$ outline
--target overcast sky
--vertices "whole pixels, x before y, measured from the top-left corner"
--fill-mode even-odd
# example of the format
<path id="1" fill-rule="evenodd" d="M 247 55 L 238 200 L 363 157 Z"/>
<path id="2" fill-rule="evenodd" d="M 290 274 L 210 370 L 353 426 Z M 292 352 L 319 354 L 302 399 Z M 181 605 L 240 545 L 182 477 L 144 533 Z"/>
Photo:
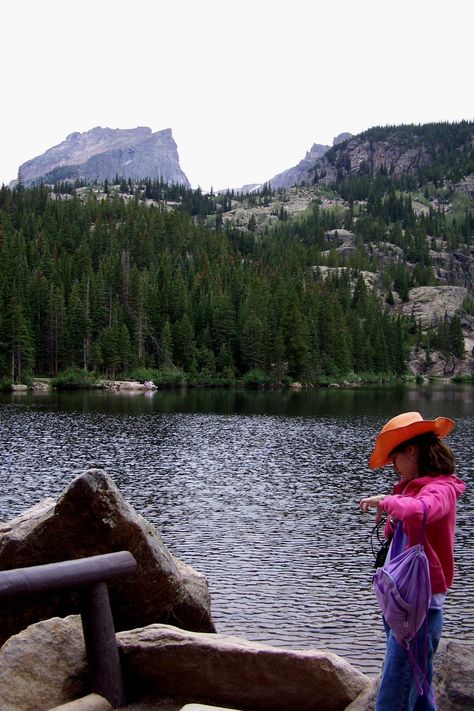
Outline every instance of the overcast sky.
<path id="1" fill-rule="evenodd" d="M 138 3 L 120 0 L 18 0 L 2 4 L 0 38 L 1 79 L 0 184 L 15 178 L 20 164 L 64 140 L 69 133 L 88 130 L 96 126 L 118 128 L 149 126 L 155 131 L 171 127 L 178 148 L 181 166 L 193 186 L 220 188 L 264 181 L 299 162 L 314 143 L 330 144 L 340 132 L 358 133 L 375 125 L 473 119 L 474 111 L 472 31 L 474 24 L 473 0 L 356 0 L 238 0 L 142 0 Z"/>

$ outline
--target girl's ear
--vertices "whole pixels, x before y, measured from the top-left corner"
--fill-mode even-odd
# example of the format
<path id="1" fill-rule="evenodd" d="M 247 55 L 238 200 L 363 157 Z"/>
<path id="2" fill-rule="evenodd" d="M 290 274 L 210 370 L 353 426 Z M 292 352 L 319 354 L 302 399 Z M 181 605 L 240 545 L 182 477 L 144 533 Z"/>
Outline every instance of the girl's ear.
<path id="1" fill-rule="evenodd" d="M 417 446 L 413 444 L 409 444 L 404 451 L 404 453 L 411 457 L 413 457 L 417 455 Z"/>

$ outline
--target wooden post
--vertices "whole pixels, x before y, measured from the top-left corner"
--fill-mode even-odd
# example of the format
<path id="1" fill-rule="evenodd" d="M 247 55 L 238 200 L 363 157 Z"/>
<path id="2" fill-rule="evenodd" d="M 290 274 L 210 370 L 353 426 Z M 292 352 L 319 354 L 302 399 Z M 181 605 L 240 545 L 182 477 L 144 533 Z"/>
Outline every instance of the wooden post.
<path id="1" fill-rule="evenodd" d="M 81 615 L 87 656 L 90 669 L 91 690 L 107 699 L 114 708 L 125 705 L 125 694 L 115 633 L 107 586 L 104 582 L 100 582 L 95 585 L 83 591 L 81 598 Z"/>

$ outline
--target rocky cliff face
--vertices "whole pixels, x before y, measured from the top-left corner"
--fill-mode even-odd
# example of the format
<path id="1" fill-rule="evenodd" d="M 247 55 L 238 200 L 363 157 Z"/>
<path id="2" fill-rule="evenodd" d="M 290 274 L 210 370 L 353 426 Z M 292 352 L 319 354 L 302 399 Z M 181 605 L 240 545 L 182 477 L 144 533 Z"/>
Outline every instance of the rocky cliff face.
<path id="1" fill-rule="evenodd" d="M 309 182 L 307 178 L 308 174 L 314 167 L 315 163 L 325 155 L 330 148 L 330 146 L 319 144 L 313 144 L 310 150 L 306 153 L 305 158 L 300 161 L 297 165 L 278 174 L 268 181 L 273 189 L 277 189 L 291 187 Z M 333 139 L 333 146 L 338 145 L 352 138 L 352 134 L 348 133 L 341 133 Z"/>
<path id="2" fill-rule="evenodd" d="M 21 179 L 25 185 L 41 181 L 49 183 L 67 179 L 83 179 L 88 181 L 112 179 L 117 175 L 126 178 L 162 178 L 166 181 L 177 183 L 190 187 L 189 181 L 180 166 L 177 148 L 170 128 L 153 133 L 149 127 L 139 127 L 132 129 L 114 129 L 98 127 L 86 132 L 70 134 L 61 144 L 50 149 L 43 154 L 24 163 L 20 168 Z"/>
<path id="3" fill-rule="evenodd" d="M 439 164 L 441 174 L 450 166 L 456 165 L 458 169 L 452 173 L 466 176 L 471 171 L 468 158 L 474 144 L 474 123 L 465 121 L 458 124 L 429 124 L 418 126 L 375 127 L 353 137 L 344 133 L 334 140 L 333 148 L 325 153 L 306 173 L 303 179 L 307 184 L 330 184 L 342 179 L 358 175 L 388 175 L 395 178 L 416 173 L 428 166 Z M 472 189 L 472 181 L 463 181 L 463 191 L 469 194 Z"/>
<path id="4" fill-rule="evenodd" d="M 307 173 L 314 165 L 316 161 L 320 158 L 329 150 L 330 146 L 318 144 L 313 144 L 312 148 L 307 152 L 305 157 L 295 166 L 286 170 L 272 178 L 269 182 L 272 188 L 276 189 L 294 186 L 304 181 Z"/>
<path id="5" fill-rule="evenodd" d="M 375 141 L 363 134 L 349 140 L 345 140 L 337 146 L 337 150 L 321 158 L 307 170 L 303 178 L 308 183 L 330 184 L 335 182 L 338 177 L 346 177 L 363 174 L 377 175 L 382 171 L 386 171 L 396 177 L 414 172 L 430 163 L 431 157 L 427 147 L 422 144 L 413 146 L 403 141 L 395 131 L 387 140 Z"/>

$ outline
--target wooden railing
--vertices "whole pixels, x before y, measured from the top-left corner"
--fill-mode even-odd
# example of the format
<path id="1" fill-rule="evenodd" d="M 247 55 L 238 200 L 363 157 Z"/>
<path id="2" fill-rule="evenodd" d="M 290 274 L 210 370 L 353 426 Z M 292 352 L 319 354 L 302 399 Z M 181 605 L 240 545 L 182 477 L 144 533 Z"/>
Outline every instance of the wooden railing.
<path id="1" fill-rule="evenodd" d="M 114 708 L 125 704 L 125 696 L 123 680 L 108 592 L 107 583 L 124 579 L 134 572 L 137 566 L 136 560 L 130 552 L 122 551 L 97 556 L 5 571 L 0 571 L 0 603 L 6 601 L 17 601 L 24 598 L 69 590 L 76 590 L 80 592 L 81 604 L 81 616 L 92 691 L 105 697 Z"/>

